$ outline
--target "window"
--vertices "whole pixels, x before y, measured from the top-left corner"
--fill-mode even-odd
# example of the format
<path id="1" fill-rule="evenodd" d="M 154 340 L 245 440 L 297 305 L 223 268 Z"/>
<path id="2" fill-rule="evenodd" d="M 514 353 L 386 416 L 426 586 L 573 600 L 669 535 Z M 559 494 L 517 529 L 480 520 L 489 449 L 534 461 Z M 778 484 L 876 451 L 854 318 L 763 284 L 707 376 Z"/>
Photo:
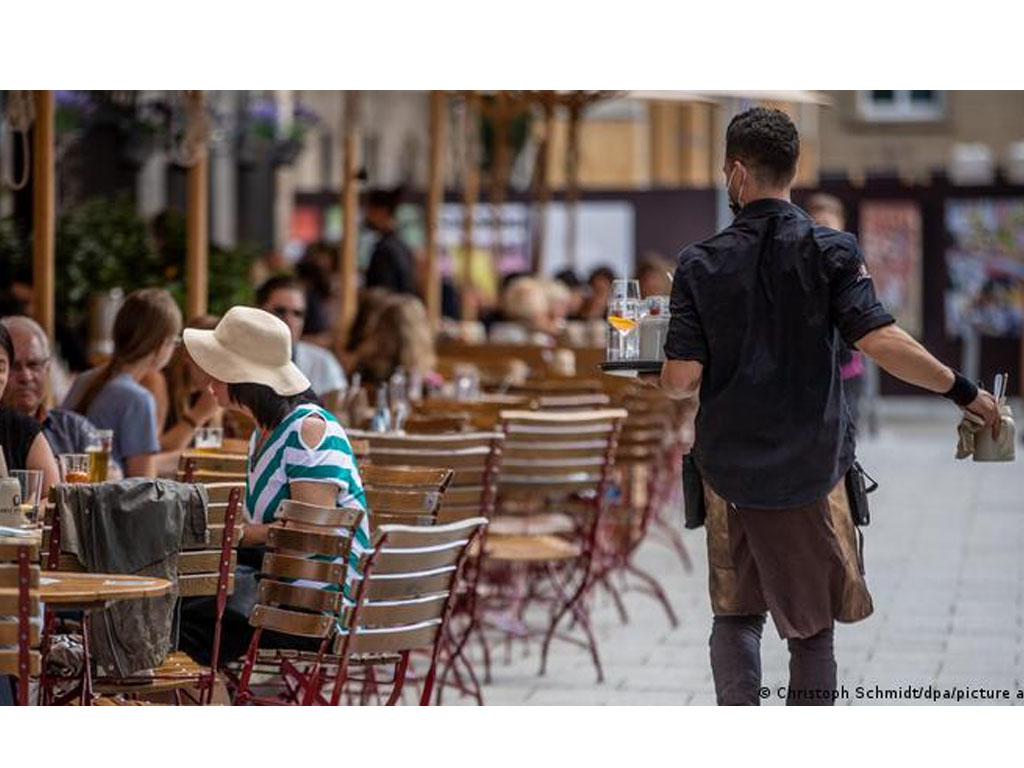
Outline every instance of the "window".
<path id="1" fill-rule="evenodd" d="M 909 122 L 941 120 L 945 115 L 945 103 L 944 92 L 929 90 L 871 90 L 857 92 L 857 110 L 860 118 L 871 122 Z"/>

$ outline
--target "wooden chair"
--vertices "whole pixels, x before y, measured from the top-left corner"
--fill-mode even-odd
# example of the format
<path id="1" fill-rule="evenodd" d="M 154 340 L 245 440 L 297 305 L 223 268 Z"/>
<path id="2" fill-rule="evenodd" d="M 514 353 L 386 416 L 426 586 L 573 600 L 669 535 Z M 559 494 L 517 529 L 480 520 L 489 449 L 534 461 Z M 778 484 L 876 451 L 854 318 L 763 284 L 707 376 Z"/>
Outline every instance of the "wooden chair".
<path id="1" fill-rule="evenodd" d="M 501 459 L 501 448 L 504 437 L 501 432 L 477 432 L 442 435 L 400 435 L 367 433 L 357 435 L 369 443 L 370 450 L 369 459 L 376 466 L 444 466 L 454 470 L 454 475 L 442 501 L 438 522 L 445 524 L 475 517 L 490 518 L 494 510 Z M 474 668 L 464 653 L 465 645 L 478 628 L 479 618 L 475 599 L 480 575 L 479 546 L 471 555 L 466 571 L 463 588 L 458 595 L 451 635 L 442 652 L 446 660 L 439 679 L 438 700 L 440 704 L 449 674 L 453 675 L 455 688 L 483 703 L 482 690 Z M 486 532 L 480 536 L 481 543 L 485 538 Z"/>
<path id="2" fill-rule="evenodd" d="M 512 608 L 521 622 L 527 603 L 539 593 L 531 580 L 542 574 L 554 589 L 552 618 L 543 636 L 540 672 L 545 673 L 549 645 L 563 619 L 570 613 L 585 635 L 583 645 L 589 649 L 600 682 L 603 677 L 596 641 L 592 631 L 585 598 L 593 584 L 596 537 L 612 474 L 617 439 L 621 423 L 628 415 L 623 409 L 606 409 L 587 412 L 546 412 L 508 411 L 500 414 L 505 438 L 499 486 L 499 513 L 521 517 L 521 529 L 498 528 L 499 516 L 486 541 L 486 563 L 520 571 L 529 590 L 515 595 Z M 566 511 L 572 519 L 571 528 L 554 532 L 543 526 L 531 528 L 531 517 Z"/>
<path id="3" fill-rule="evenodd" d="M 204 452 L 188 450 L 182 453 L 179 460 L 178 471 L 179 478 L 189 478 L 188 482 L 212 483 L 221 482 L 245 482 L 248 468 L 248 457 L 244 454 L 232 454 L 221 452 Z"/>
<path id="4" fill-rule="evenodd" d="M 405 421 L 404 428 L 406 433 L 426 435 L 435 434 L 443 434 L 468 431 L 470 427 L 470 414 L 462 412 L 446 415 L 423 415 L 413 414 Z"/>
<path id="5" fill-rule="evenodd" d="M 248 620 L 255 630 L 239 676 L 235 697 L 235 704 L 254 704 L 313 703 L 319 692 L 323 661 L 342 611 L 354 536 L 365 512 L 358 509 L 324 508 L 287 500 L 281 504 L 279 521 L 270 525 L 257 602 Z M 306 669 L 300 671 L 289 659 L 287 653 L 260 655 L 261 640 L 265 631 L 272 631 L 284 636 L 311 639 L 316 646 Z M 276 698 L 257 696 L 251 688 L 252 676 L 259 663 L 261 670 L 268 662 L 281 676 L 287 692 Z"/>
<path id="6" fill-rule="evenodd" d="M 366 495 L 367 506 L 370 511 L 372 527 L 393 523 L 398 524 L 435 525 L 446 490 L 453 476 L 453 470 L 445 468 L 414 466 L 378 466 L 371 463 L 362 465 L 359 470 Z"/>
<path id="7" fill-rule="evenodd" d="M 437 417 L 455 415 L 467 417 L 472 429 L 478 431 L 494 431 L 497 427 L 501 411 L 510 409 L 527 410 L 536 408 L 536 404 L 531 398 L 520 396 L 489 394 L 472 401 L 460 401 L 431 398 L 414 405 L 414 414 L 424 417 Z"/>
<path id="8" fill-rule="evenodd" d="M 205 483 L 208 498 L 207 517 L 208 545 L 204 547 L 180 551 L 178 558 L 178 598 L 215 597 L 214 631 L 209 667 L 203 666 L 181 651 L 172 651 L 161 666 L 153 671 L 151 676 L 135 676 L 127 678 L 98 678 L 93 687 L 99 693 L 109 695 L 121 694 L 148 695 L 172 693 L 177 703 L 181 703 L 181 696 L 191 689 L 197 691 L 194 700 L 202 706 L 211 703 L 219 669 L 222 623 L 228 597 L 234 592 L 238 545 L 242 536 L 242 507 L 244 503 L 245 484 L 237 482 Z M 195 482 L 186 473 L 181 482 Z"/>
<path id="9" fill-rule="evenodd" d="M 627 584 L 626 576 L 631 576 L 640 581 L 639 590 L 650 595 L 661 604 L 672 626 L 679 625 L 675 613 L 658 579 L 635 564 L 634 555 L 649 533 L 652 523 L 669 498 L 673 484 L 679 482 L 681 457 L 680 410 L 678 402 L 670 400 L 657 390 L 638 389 L 620 398 L 619 403 L 629 414 L 622 426 L 618 440 L 615 463 L 616 481 L 619 491 L 616 502 L 611 504 L 598 539 L 602 561 L 596 581 L 611 594 L 624 624 L 628 619 L 619 590 L 610 576 L 614 572 L 618 572 L 620 583 Z"/>
<path id="10" fill-rule="evenodd" d="M 29 677 L 39 677 L 41 672 L 41 655 L 39 649 L 41 638 L 41 627 L 35 619 L 40 610 L 39 592 L 40 580 L 39 555 L 41 546 L 37 540 L 3 536 L 0 540 L 0 675 L 8 675 L 17 678 L 17 705 L 27 706 L 29 702 Z"/>
<path id="11" fill-rule="evenodd" d="M 385 525 L 378 528 L 373 538 L 373 550 L 364 557 L 361 567 L 363 574 L 353 605 L 347 608 L 333 647 L 339 659 L 331 697 L 331 704 L 338 704 L 345 690 L 352 658 L 397 653 L 389 705 L 397 703 L 403 690 L 411 651 L 429 650 L 430 660 L 420 697 L 420 705 L 428 705 L 432 697 L 440 650 L 453 605 L 456 581 L 470 546 L 487 524 L 486 519 L 478 517 L 431 528 L 400 525 Z"/>

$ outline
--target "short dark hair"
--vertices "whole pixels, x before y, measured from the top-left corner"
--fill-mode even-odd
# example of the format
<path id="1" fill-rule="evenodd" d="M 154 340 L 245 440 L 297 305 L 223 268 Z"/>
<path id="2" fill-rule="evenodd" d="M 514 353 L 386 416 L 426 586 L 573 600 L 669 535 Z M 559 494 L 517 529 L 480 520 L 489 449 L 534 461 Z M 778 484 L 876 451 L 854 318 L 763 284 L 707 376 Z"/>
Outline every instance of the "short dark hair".
<path id="1" fill-rule="evenodd" d="M 7 329 L 3 323 L 0 323 L 0 349 L 6 352 L 9 368 L 14 365 L 15 359 L 13 343 L 10 335 Z"/>
<path id="2" fill-rule="evenodd" d="M 575 271 L 571 268 L 566 268 L 554 274 L 554 279 L 562 283 L 570 289 L 576 289 L 581 288 L 582 284 Z"/>
<path id="3" fill-rule="evenodd" d="M 274 292 L 281 289 L 295 290 L 305 294 L 305 286 L 295 277 L 288 274 L 280 274 L 269 278 L 257 288 L 256 298 L 256 302 L 259 307 L 265 306 Z"/>
<path id="4" fill-rule="evenodd" d="M 616 279 L 615 273 L 612 268 L 606 265 L 601 265 L 590 272 L 587 282 L 592 285 L 595 279 L 602 278 L 611 282 Z"/>
<path id="5" fill-rule="evenodd" d="M 738 160 L 747 166 L 760 183 L 776 186 L 786 186 L 794 179 L 799 152 L 799 137 L 796 127 L 788 115 L 780 110 L 756 107 L 736 115 L 730 122 L 726 134 L 726 158 Z"/>
<path id="6" fill-rule="evenodd" d="M 318 403 L 318 399 L 311 388 L 295 396 L 283 396 L 278 394 L 268 385 L 248 382 L 228 384 L 228 392 L 230 400 L 249 409 L 262 429 L 275 429 L 296 406 L 305 403 Z"/>

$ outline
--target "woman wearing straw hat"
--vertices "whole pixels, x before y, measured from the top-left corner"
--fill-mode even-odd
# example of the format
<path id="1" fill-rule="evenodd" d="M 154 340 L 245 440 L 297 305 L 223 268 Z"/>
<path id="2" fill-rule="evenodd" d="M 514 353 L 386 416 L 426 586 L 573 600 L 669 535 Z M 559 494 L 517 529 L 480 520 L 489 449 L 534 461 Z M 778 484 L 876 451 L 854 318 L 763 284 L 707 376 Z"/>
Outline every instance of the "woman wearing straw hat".
<path id="1" fill-rule="evenodd" d="M 331 413 L 318 405 L 305 375 L 292 362 L 290 333 L 286 324 L 272 314 L 258 309 L 238 306 L 229 310 L 213 330 L 185 329 L 183 336 L 185 347 L 196 364 L 212 379 L 210 387 L 220 406 L 242 412 L 258 424 L 249 444 L 248 490 L 245 502 L 246 522 L 238 563 L 249 565 L 251 575 L 258 571 L 269 527 L 282 500 L 292 499 L 323 507 L 366 509 L 365 494 L 349 441 L 340 423 Z M 369 515 L 365 515 L 353 542 L 352 552 L 358 556 L 369 547 Z M 229 610 L 244 619 L 249 614 L 238 578 L 235 598 L 229 605 Z M 229 638 L 232 646 L 244 637 Z M 232 649 L 224 648 L 222 652 L 230 655 Z M 245 652 L 244 643 L 236 651 Z"/>

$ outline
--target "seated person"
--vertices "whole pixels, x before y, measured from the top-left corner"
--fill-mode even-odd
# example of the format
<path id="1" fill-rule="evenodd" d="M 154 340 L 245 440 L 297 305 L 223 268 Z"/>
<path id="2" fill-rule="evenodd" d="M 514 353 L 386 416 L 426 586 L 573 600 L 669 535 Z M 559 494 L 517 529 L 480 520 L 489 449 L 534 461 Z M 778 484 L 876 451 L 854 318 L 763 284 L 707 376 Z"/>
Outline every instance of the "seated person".
<path id="1" fill-rule="evenodd" d="M 209 387 L 209 377 L 196 365 L 183 346 L 179 345 L 175 350 L 168 365 L 162 370 L 150 372 L 141 380 L 141 384 L 153 394 L 156 406 L 157 423 L 161 425 L 160 446 L 162 452 L 172 454 L 172 458 L 189 446 L 198 428 L 210 424 L 219 425 L 221 411 Z M 212 316 L 202 316 L 188 323 L 187 328 L 212 330 L 220 319 Z"/>
<path id="2" fill-rule="evenodd" d="M 236 590 L 228 604 L 222 648 L 223 658 L 235 658 L 245 650 L 251 631 L 246 620 L 254 603 L 255 575 L 260 567 L 269 529 L 282 500 L 292 499 L 323 507 L 366 509 L 365 493 L 346 433 L 336 418 L 313 400 L 307 379 L 291 360 L 292 332 L 271 314 L 250 307 L 233 307 L 214 331 L 187 330 L 183 339 L 190 356 L 212 379 L 211 387 L 221 407 L 242 411 L 258 424 L 250 442 L 248 486 L 245 502 L 245 525 L 236 573 Z M 202 598 L 182 608 L 182 648 L 201 661 L 208 656 L 212 644 L 213 602 Z M 369 547 L 370 523 L 366 515 L 354 539 L 352 552 L 359 555 Z M 301 640 L 282 638 L 289 645 L 302 646 Z M 350 582 L 359 574 L 349 571 Z M 264 634 L 269 645 L 272 633 Z"/>
<path id="3" fill-rule="evenodd" d="M 0 448 L 3 452 L 7 470 L 41 470 L 43 475 L 42 498 L 46 497 L 51 487 L 59 481 L 59 472 L 57 463 L 37 420 L 4 405 L 0 407 Z M 14 347 L 5 325 L 0 324 L 0 394 L 5 390 L 15 357 Z"/>
<path id="4" fill-rule="evenodd" d="M 96 439 L 96 428 L 83 416 L 73 411 L 47 407 L 50 397 L 50 372 L 52 357 L 48 337 L 36 321 L 26 316 L 11 316 L 1 320 L 12 340 L 15 358 L 2 399 L 4 405 L 38 421 L 54 455 L 69 453 L 84 453 Z"/>
<path id="5" fill-rule="evenodd" d="M 339 362 L 329 350 L 301 340 L 305 321 L 307 307 L 305 290 L 299 281 L 289 276 L 283 275 L 270 278 L 257 291 L 257 303 L 260 308 L 278 317 L 288 326 L 292 337 L 292 360 L 309 381 L 311 387 L 321 402 L 328 403 L 334 400 L 347 386 L 345 375 Z"/>
<path id="6" fill-rule="evenodd" d="M 140 382 L 147 375 L 162 370 L 168 363 L 179 341 L 182 322 L 180 311 L 170 293 L 162 289 L 146 289 L 130 293 L 116 316 L 114 326 L 114 352 L 110 361 L 80 375 L 62 405 L 85 415 L 97 428 L 113 430 L 112 460 L 121 468 L 125 477 L 155 477 L 157 473 L 157 456 L 161 452 L 155 398 Z"/>

